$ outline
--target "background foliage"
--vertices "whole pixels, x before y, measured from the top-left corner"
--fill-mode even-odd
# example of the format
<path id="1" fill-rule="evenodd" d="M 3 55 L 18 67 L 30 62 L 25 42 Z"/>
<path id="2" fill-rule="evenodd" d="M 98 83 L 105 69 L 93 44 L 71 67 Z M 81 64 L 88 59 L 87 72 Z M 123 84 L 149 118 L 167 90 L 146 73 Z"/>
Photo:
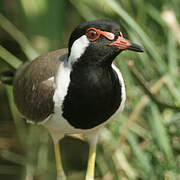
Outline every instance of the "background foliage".
<path id="1" fill-rule="evenodd" d="M 179 22 L 180 18 L 180 0 L 153 0 L 149 1 L 143 0 L 71 0 L 67 1 L 63 0 L 32 0 L 28 1 L 24 0 L 0 0 L 0 71 L 1 75 L 0 88 L 0 179 L 11 179 L 15 180 L 32 179 L 45 180 L 56 179 L 56 172 L 54 156 L 51 139 L 45 129 L 28 125 L 23 121 L 16 109 L 13 102 L 12 87 L 8 85 L 3 85 L 1 81 L 9 82 L 10 78 L 4 72 L 9 71 L 14 72 L 23 61 L 32 60 L 39 55 L 58 48 L 67 47 L 68 38 L 75 26 L 87 20 L 100 19 L 110 19 L 115 21 L 120 24 L 125 37 L 142 45 L 145 49 L 145 53 L 141 54 L 130 52 L 124 52 L 115 60 L 123 74 L 126 83 L 127 91 L 127 101 L 125 109 L 121 116 L 104 128 L 101 132 L 97 151 L 96 172 L 96 179 L 110 180 L 127 179 L 150 179 L 154 180 L 159 179 L 173 180 L 180 179 L 180 131 L 178 130 L 180 127 L 180 57 L 180 26 Z M 79 180 L 84 178 L 87 163 L 88 145 L 83 141 L 76 138 L 66 137 L 61 143 L 64 167 L 69 180 Z"/>

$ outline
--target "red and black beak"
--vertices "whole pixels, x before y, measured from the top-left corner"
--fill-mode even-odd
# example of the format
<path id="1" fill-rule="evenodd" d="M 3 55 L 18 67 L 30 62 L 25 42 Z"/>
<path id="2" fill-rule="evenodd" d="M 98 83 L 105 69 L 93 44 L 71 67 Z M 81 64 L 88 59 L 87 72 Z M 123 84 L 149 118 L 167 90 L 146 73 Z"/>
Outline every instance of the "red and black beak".
<path id="1" fill-rule="evenodd" d="M 133 43 L 121 36 L 119 36 L 117 40 L 110 43 L 109 45 L 111 46 L 115 46 L 119 48 L 121 50 L 130 50 L 138 52 L 144 52 L 144 49 L 140 46 L 134 43 Z"/>

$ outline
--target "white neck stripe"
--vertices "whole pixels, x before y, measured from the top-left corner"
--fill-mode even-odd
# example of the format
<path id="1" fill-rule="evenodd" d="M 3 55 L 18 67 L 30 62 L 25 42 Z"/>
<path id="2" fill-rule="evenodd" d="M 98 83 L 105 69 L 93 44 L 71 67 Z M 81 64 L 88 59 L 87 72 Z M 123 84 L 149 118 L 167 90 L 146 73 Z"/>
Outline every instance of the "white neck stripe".
<path id="1" fill-rule="evenodd" d="M 89 45 L 90 42 L 89 41 L 86 36 L 87 35 L 84 35 L 82 36 L 75 41 L 74 42 L 71 48 L 71 52 L 68 59 L 68 62 L 70 66 L 76 62 L 78 58 L 80 58 L 83 53 L 84 53 L 86 49 Z"/>

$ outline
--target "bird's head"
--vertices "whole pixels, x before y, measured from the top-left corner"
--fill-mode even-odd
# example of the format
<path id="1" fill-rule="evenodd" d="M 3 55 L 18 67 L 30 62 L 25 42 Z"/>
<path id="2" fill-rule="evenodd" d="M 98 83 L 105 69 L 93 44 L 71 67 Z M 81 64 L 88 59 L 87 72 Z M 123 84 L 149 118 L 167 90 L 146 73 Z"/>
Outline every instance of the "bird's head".
<path id="1" fill-rule="evenodd" d="M 124 38 L 120 29 L 119 25 L 109 20 L 93 20 L 95 21 L 90 21 L 80 25 L 72 32 L 69 42 L 68 49 L 68 61 L 72 64 L 78 61 L 90 61 L 87 63 L 98 64 L 111 64 L 115 57 L 121 52 L 125 50 L 130 50 L 138 52 L 143 52 L 143 48 L 140 46 Z"/>

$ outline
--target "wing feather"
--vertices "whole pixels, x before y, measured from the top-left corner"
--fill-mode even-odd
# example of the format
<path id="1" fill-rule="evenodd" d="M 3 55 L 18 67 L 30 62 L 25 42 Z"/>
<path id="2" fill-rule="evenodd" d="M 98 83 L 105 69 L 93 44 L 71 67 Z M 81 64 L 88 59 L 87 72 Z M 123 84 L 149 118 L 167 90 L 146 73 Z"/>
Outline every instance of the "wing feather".
<path id="1" fill-rule="evenodd" d="M 55 89 L 54 88 L 54 77 L 58 68 L 59 67 L 61 62 L 64 58 L 61 58 L 67 53 L 67 49 L 62 49 L 60 50 L 54 51 L 47 54 L 39 57 L 34 60 L 34 61 L 23 64 L 18 70 L 15 75 L 15 77 L 13 83 L 13 88 L 14 100 L 17 107 L 21 114 L 32 122 L 37 123 L 42 121 L 48 117 L 49 115 L 53 113 L 54 107 L 53 97 Z"/>

